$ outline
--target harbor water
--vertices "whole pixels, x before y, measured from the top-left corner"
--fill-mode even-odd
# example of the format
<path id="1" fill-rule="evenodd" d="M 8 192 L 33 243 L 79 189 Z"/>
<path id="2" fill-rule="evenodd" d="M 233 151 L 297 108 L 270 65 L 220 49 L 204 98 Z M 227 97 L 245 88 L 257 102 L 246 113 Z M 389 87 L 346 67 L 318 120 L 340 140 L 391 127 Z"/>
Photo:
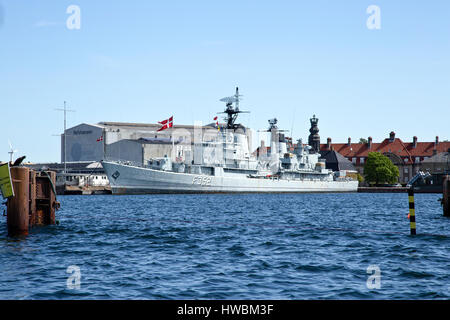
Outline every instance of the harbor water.
<path id="1" fill-rule="evenodd" d="M 443 217 L 438 194 L 416 194 L 417 236 L 410 236 L 407 194 L 344 193 L 340 194 L 227 194 L 108 196 L 58 196 L 62 208 L 57 213 L 58 225 L 33 228 L 25 239 L 7 237 L 6 216 L 0 218 L 0 299 L 450 299 L 450 219 Z M 78 281 L 72 282 L 73 270 L 78 270 Z M 376 282 L 370 282 L 375 273 L 378 269 Z"/>

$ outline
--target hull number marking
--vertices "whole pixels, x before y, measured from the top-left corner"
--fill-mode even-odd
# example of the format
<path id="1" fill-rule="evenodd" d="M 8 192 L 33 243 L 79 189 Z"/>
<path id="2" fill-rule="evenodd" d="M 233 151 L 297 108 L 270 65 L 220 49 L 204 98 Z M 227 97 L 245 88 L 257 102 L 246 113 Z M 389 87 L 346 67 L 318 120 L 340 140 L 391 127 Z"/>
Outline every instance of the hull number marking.
<path id="1" fill-rule="evenodd" d="M 194 176 L 193 179 L 192 184 L 197 184 L 203 186 L 211 186 L 211 177 L 203 176 Z"/>

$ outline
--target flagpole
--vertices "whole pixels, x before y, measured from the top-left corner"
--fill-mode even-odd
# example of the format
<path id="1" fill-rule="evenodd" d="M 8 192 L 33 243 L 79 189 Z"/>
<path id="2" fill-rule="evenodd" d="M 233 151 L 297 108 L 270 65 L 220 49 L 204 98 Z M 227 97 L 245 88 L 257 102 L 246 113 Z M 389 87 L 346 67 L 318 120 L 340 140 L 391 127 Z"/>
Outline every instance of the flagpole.
<path id="1" fill-rule="evenodd" d="M 174 161 L 175 159 L 176 154 L 175 152 L 174 143 L 173 128 L 172 131 L 172 136 L 171 134 L 172 142 L 172 157 Z"/>
<path id="2" fill-rule="evenodd" d="M 159 122 L 158 123 L 163 126 L 157 131 L 157 132 L 168 129 L 172 129 L 171 132 L 172 151 L 172 159 L 176 160 L 175 159 L 175 155 L 174 140 L 174 136 L 173 121 L 173 117 L 172 115 L 169 119 Z"/>
<path id="3" fill-rule="evenodd" d="M 102 131 L 102 135 L 103 141 L 102 140 L 103 146 L 103 157 L 106 161 L 107 160 L 106 147 L 106 129 L 105 127 Z"/>
<path id="4" fill-rule="evenodd" d="M 174 146 L 174 134 L 173 121 L 173 117 L 172 115 L 169 119 L 169 124 L 170 126 L 171 124 L 172 133 L 171 131 L 172 145 L 172 161 L 175 161 L 176 159 L 176 154 Z M 172 120 L 172 123 L 170 124 L 170 120 Z"/>
<path id="5" fill-rule="evenodd" d="M 174 154 L 175 156 L 174 145 L 173 129 L 174 128 L 169 127 L 171 130 L 171 134 L 170 134 L 172 146 L 172 153 L 171 158 L 172 156 L 172 161 L 176 160 L 175 159 Z"/>

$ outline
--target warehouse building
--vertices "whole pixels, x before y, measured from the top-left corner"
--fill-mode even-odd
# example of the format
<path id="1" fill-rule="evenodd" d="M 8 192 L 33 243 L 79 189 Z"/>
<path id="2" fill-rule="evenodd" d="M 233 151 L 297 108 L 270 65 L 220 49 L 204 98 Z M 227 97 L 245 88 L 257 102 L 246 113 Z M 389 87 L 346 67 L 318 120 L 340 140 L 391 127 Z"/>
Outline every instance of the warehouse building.
<path id="1" fill-rule="evenodd" d="M 61 162 L 71 163 L 78 162 L 97 162 L 105 159 L 127 161 L 141 165 L 151 158 L 168 156 L 175 159 L 180 158 L 186 161 L 193 159 L 192 146 L 194 139 L 194 134 L 200 134 L 203 141 L 212 141 L 217 135 L 218 130 L 216 124 L 200 125 L 177 125 L 162 131 L 157 130 L 161 128 L 161 124 L 147 124 L 112 122 L 101 122 L 97 124 L 81 124 L 66 130 L 61 140 Z M 251 130 L 241 126 L 238 130 L 243 130 L 247 137 L 247 142 L 250 147 L 252 136 Z M 64 145 L 65 140 L 67 145 Z"/>

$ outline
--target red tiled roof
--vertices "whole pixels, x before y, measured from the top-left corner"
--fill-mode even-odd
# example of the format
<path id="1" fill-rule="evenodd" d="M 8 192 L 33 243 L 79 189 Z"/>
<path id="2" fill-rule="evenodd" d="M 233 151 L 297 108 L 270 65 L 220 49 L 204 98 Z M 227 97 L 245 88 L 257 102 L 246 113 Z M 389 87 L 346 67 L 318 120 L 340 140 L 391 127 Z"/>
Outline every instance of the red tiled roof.
<path id="1" fill-rule="evenodd" d="M 346 143 L 332 143 L 331 145 L 333 149 L 348 158 L 351 157 L 367 157 L 369 152 L 376 152 L 385 153 L 390 152 L 401 157 L 431 157 L 435 148 L 435 142 L 417 142 L 415 149 L 413 143 L 404 143 L 400 138 L 395 138 L 392 142 L 387 138 L 380 143 L 372 143 L 370 150 L 367 143 L 353 143 L 349 145 Z M 450 147 L 450 142 L 439 142 L 436 147 L 436 153 L 446 152 Z M 321 144 L 319 149 L 323 151 L 327 150 L 327 144 Z"/>

